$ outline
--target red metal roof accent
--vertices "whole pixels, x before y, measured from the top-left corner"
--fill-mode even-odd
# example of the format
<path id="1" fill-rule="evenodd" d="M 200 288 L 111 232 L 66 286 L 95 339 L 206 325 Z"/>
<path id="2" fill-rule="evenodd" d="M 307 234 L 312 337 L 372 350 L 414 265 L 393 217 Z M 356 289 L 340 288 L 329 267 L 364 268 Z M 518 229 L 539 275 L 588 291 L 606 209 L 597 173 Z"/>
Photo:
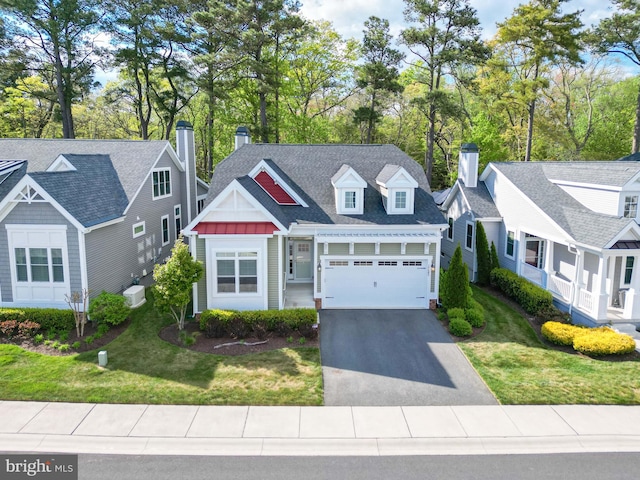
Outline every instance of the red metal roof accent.
<path id="1" fill-rule="evenodd" d="M 272 222 L 201 222 L 196 225 L 194 229 L 197 233 L 202 235 L 205 234 L 209 235 L 213 234 L 218 235 L 247 234 L 272 234 L 279 229 Z"/>
<path id="2" fill-rule="evenodd" d="M 279 205 L 298 205 L 298 202 L 295 200 L 279 185 L 275 181 L 266 171 L 262 171 L 253 178 Z"/>

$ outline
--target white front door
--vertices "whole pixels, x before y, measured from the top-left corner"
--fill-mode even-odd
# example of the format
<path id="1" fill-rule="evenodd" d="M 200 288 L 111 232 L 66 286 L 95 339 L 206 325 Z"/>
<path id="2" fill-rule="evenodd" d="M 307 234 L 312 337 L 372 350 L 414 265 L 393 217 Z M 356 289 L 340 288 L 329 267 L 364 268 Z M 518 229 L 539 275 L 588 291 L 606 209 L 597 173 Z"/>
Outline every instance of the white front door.
<path id="1" fill-rule="evenodd" d="M 323 308 L 428 308 L 428 297 L 430 281 L 430 269 L 431 259 L 427 257 L 378 258 L 374 257 L 350 258 L 336 258 L 324 257 L 323 262 L 323 289 L 324 293 Z"/>

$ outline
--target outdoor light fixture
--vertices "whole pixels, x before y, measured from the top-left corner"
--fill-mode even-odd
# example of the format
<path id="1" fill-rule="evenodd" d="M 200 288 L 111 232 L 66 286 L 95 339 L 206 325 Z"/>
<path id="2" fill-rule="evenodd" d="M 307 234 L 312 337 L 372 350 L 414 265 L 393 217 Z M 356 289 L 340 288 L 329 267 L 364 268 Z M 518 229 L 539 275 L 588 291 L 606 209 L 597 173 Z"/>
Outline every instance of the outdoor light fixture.
<path id="1" fill-rule="evenodd" d="M 317 265 L 317 268 L 318 272 L 321 272 L 322 268 L 321 262 L 319 261 Z"/>
<path id="2" fill-rule="evenodd" d="M 432 263 L 430 268 L 432 273 L 435 272 L 435 265 Z"/>

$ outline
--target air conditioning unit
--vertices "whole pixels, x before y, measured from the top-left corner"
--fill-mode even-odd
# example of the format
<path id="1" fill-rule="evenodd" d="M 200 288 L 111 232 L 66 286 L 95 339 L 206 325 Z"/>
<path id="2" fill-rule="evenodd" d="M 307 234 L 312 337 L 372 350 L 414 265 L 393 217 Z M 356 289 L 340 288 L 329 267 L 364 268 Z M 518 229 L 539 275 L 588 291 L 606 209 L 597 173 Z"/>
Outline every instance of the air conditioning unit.
<path id="1" fill-rule="evenodd" d="M 132 308 L 136 308 L 140 306 L 146 302 L 145 293 L 145 287 L 142 285 L 135 285 L 130 287 L 123 292 L 124 297 L 126 298 L 128 303 Z"/>

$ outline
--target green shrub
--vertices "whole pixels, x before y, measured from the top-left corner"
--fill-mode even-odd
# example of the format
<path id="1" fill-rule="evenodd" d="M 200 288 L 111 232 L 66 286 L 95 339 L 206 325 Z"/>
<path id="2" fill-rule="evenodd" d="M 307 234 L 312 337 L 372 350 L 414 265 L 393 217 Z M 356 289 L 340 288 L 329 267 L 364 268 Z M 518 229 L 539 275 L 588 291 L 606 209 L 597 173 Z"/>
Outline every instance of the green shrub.
<path id="1" fill-rule="evenodd" d="M 37 308 L 4 309 L 0 308 L 0 322 L 7 320 L 28 321 L 34 322 L 39 324 L 42 330 L 47 331 L 53 330 L 63 332 L 75 328 L 75 321 L 73 311 L 69 309 Z"/>
<path id="2" fill-rule="evenodd" d="M 456 318 L 460 318 L 464 319 L 465 317 L 465 312 L 463 308 L 458 307 L 454 307 L 447 310 L 447 315 L 449 319 Z"/>
<path id="3" fill-rule="evenodd" d="M 618 333 L 607 327 L 598 327 L 600 328 L 584 329 L 582 333 L 576 336 L 573 342 L 573 348 L 578 351 L 587 355 L 597 356 L 606 355 L 619 355 L 631 353 L 635 350 L 636 346 L 634 339 L 629 335 Z"/>
<path id="4" fill-rule="evenodd" d="M 58 346 L 58 350 L 61 352 L 65 352 L 69 351 L 70 347 L 70 345 L 66 343 L 65 344 L 61 344 Z"/>
<path id="5" fill-rule="evenodd" d="M 318 333 L 312 326 L 316 323 L 317 315 L 314 309 L 301 309 L 273 310 L 235 311 L 217 310 L 208 310 L 201 313 L 199 324 L 200 328 L 209 337 L 221 337 L 227 334 L 240 338 L 253 333 L 257 336 L 264 335 L 268 332 L 274 332 L 280 336 L 287 337 L 296 332 L 307 338 L 311 338 Z"/>
<path id="6" fill-rule="evenodd" d="M 80 341 L 76 341 L 72 344 L 72 348 L 76 350 L 80 348 L 81 344 L 81 342 Z"/>
<path id="7" fill-rule="evenodd" d="M 69 331 L 63 331 L 65 332 L 61 332 L 58 337 L 60 341 L 65 342 L 68 340 L 69 335 Z"/>
<path id="8" fill-rule="evenodd" d="M 130 314 L 130 308 L 125 297 L 121 295 L 109 293 L 104 291 L 90 301 L 88 312 L 89 316 L 93 322 L 104 323 L 114 326 L 116 326 L 124 322 Z"/>
<path id="9" fill-rule="evenodd" d="M 105 323 L 102 323 L 98 325 L 97 329 L 97 333 L 101 336 L 102 336 L 108 332 L 110 328 L 109 324 Z"/>
<path id="10" fill-rule="evenodd" d="M 553 298 L 550 292 L 532 283 L 508 269 L 499 268 L 491 271 L 491 283 L 516 302 L 528 313 L 535 315 L 539 312 L 553 307 Z"/>
<path id="11" fill-rule="evenodd" d="M 489 285 L 490 281 L 491 263 L 491 256 L 487 239 L 483 224 L 479 221 L 476 221 L 476 232 L 475 241 L 477 265 L 477 284 L 481 286 Z"/>
<path id="12" fill-rule="evenodd" d="M 87 345 L 91 345 L 94 341 L 94 336 L 87 336 L 84 341 Z"/>
<path id="13" fill-rule="evenodd" d="M 586 329 L 584 327 L 552 321 L 548 321 L 543 324 L 541 328 L 541 332 L 543 336 L 553 343 L 559 345 L 572 346 L 575 337 L 580 334 Z"/>
<path id="14" fill-rule="evenodd" d="M 493 270 L 497 268 L 500 268 L 499 259 L 496 247 L 493 241 L 492 240 L 490 249 L 491 265 L 491 270 Z"/>
<path id="15" fill-rule="evenodd" d="M 196 342 L 198 333 L 199 332 L 195 332 L 191 334 L 184 330 L 179 331 L 179 338 L 183 345 L 187 346 L 187 347 L 192 345 Z"/>
<path id="16" fill-rule="evenodd" d="M 484 315 L 484 311 L 472 308 L 464 310 L 464 318 L 472 327 L 479 328 L 483 326 L 485 322 Z"/>
<path id="17" fill-rule="evenodd" d="M 470 292 L 468 270 L 467 266 L 462 260 L 462 251 L 459 243 L 450 262 L 449 267 L 445 275 L 441 277 L 440 296 L 443 305 L 446 309 L 457 307 L 466 308 L 470 297 Z"/>
<path id="18" fill-rule="evenodd" d="M 459 337 L 470 336 L 473 330 L 471 324 L 465 320 L 461 318 L 454 317 L 454 318 L 450 320 L 449 329 L 450 333 L 454 335 Z"/>
<path id="19" fill-rule="evenodd" d="M 44 340 L 44 335 L 42 334 L 37 334 L 33 337 L 33 341 L 35 344 L 39 344 L 43 342 Z"/>

